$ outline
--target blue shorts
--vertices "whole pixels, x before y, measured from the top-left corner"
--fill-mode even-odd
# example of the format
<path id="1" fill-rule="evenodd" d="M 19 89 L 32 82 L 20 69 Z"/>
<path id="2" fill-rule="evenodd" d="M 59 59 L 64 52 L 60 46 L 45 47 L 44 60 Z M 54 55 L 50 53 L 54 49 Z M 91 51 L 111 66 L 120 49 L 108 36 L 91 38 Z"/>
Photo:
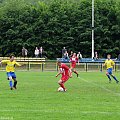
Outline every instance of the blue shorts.
<path id="1" fill-rule="evenodd" d="M 112 68 L 108 68 L 110 69 L 107 69 L 107 71 L 111 76 L 112 72 Z"/>
<path id="2" fill-rule="evenodd" d="M 7 72 L 7 77 L 9 77 L 7 78 L 12 77 L 13 79 L 16 78 L 16 76 L 14 72 Z"/>

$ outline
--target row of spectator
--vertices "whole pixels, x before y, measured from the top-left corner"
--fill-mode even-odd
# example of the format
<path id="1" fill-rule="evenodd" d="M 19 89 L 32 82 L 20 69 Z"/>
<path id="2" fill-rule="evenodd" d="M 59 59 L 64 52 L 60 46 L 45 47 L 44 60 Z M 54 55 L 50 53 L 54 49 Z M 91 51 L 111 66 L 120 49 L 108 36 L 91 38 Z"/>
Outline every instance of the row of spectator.
<path id="1" fill-rule="evenodd" d="M 36 47 L 34 53 L 35 57 L 38 58 L 38 57 L 42 58 L 43 56 L 43 48 L 41 46 L 40 48 Z M 24 46 L 22 49 L 22 55 L 23 57 L 27 57 L 28 53 L 28 51 Z"/>
<path id="2" fill-rule="evenodd" d="M 63 46 L 62 53 L 62 58 L 68 59 L 72 57 L 73 53 L 73 51 L 70 52 L 70 54 L 68 54 L 67 49 L 64 47 Z M 79 53 L 78 51 L 77 56 L 79 59 L 82 59 L 82 55 L 80 51 Z"/>
<path id="3" fill-rule="evenodd" d="M 62 58 L 68 59 L 72 57 L 73 53 L 73 51 L 70 52 L 70 54 L 68 54 L 67 49 L 64 47 L 63 46 L 62 53 Z M 96 60 L 100 59 L 99 58 L 97 51 L 96 53 L 95 51 L 94 58 L 92 59 Z M 82 55 L 80 51 L 79 53 L 78 51 L 77 56 L 79 59 L 82 59 Z M 120 61 L 120 53 L 116 59 Z"/>
<path id="4" fill-rule="evenodd" d="M 43 57 L 43 53 L 44 51 L 42 45 L 40 48 L 36 47 L 34 53 L 34 55 L 37 59 L 38 57 L 42 58 Z M 68 59 L 72 57 L 73 53 L 73 51 L 69 52 L 71 53 L 69 55 L 68 52 L 66 48 L 64 47 L 63 46 L 62 53 L 62 58 Z M 23 57 L 27 57 L 28 53 L 28 51 L 24 46 L 22 49 L 22 55 Z M 82 55 L 81 52 L 78 52 L 77 55 L 78 58 L 81 59 L 84 57 Z M 98 54 L 99 53 L 95 52 L 95 55 L 93 59 L 96 60 L 98 60 L 99 59 Z M 120 60 L 120 54 L 119 54 L 117 59 Z"/>

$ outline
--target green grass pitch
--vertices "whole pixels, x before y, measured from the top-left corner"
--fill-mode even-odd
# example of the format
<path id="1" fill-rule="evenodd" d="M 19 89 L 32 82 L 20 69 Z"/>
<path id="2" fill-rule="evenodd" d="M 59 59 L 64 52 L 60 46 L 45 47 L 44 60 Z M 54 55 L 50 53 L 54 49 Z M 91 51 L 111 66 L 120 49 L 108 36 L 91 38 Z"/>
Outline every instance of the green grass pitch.
<path id="1" fill-rule="evenodd" d="M 66 86 L 68 91 L 64 93 L 62 92 L 57 92 L 58 85 L 57 82 L 58 81 L 60 77 L 56 78 L 56 76 L 55 78 L 56 72 L 16 72 L 18 80 L 18 89 L 13 91 L 9 90 L 8 82 L 6 79 L 6 73 L 4 72 L 0 72 L 0 120 L 35 120 L 120 120 L 120 83 L 116 84 L 114 80 L 113 80 L 111 84 L 108 83 L 108 80 L 104 72 L 80 72 L 79 77 L 78 79 L 74 74 L 73 77 L 64 85 Z M 115 73 L 116 76 L 120 79 L 119 73 Z"/>

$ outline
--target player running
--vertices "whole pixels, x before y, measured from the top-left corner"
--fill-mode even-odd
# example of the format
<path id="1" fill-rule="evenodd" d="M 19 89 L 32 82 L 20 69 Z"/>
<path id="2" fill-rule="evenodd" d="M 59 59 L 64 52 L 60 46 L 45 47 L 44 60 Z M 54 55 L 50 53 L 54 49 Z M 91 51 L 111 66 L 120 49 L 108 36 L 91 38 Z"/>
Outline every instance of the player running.
<path id="1" fill-rule="evenodd" d="M 111 55 L 109 53 L 107 56 L 107 60 L 105 62 L 103 66 L 106 66 L 107 70 L 106 74 L 109 80 L 109 83 L 111 83 L 111 77 L 110 76 L 114 77 L 112 78 L 117 82 L 115 83 L 119 83 L 119 82 L 116 77 L 112 74 L 112 70 L 114 65 L 115 64 L 113 60 L 111 60 Z"/>
<path id="2" fill-rule="evenodd" d="M 73 53 L 73 55 L 70 59 L 71 64 L 71 68 L 70 68 L 72 71 L 73 72 L 78 75 L 77 76 L 77 78 L 79 74 L 77 74 L 79 73 L 75 70 L 77 61 L 79 66 L 79 60 L 77 56 L 76 57 L 76 53 Z"/>
<path id="3" fill-rule="evenodd" d="M 70 70 L 70 69 L 66 64 L 62 63 L 59 61 L 58 60 L 57 64 L 60 70 L 60 72 L 55 76 L 58 77 L 61 73 L 62 75 L 62 76 L 60 80 L 59 79 L 58 84 L 62 87 L 65 92 L 66 90 L 66 89 L 64 85 L 65 82 L 71 77 L 71 73 L 72 73 Z"/>
<path id="4" fill-rule="evenodd" d="M 16 86 L 17 84 L 16 76 L 14 70 L 15 72 L 15 65 L 20 66 L 21 66 L 19 63 L 14 60 L 14 56 L 12 55 L 10 55 L 10 60 L 2 60 L 0 63 L 5 64 L 6 64 L 6 69 L 7 75 L 9 82 L 10 89 L 13 90 L 13 88 L 16 89 L 18 88 Z M 14 84 L 13 86 L 12 80 L 14 80 Z"/>

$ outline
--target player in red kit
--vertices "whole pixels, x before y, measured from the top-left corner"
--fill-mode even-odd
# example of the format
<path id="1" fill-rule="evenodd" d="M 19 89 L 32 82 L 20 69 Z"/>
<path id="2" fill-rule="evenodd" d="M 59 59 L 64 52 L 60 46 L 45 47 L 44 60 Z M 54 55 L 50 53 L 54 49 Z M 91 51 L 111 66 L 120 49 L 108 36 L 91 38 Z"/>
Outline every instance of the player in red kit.
<path id="1" fill-rule="evenodd" d="M 77 76 L 77 78 L 79 74 L 78 74 L 79 73 L 75 70 L 77 61 L 79 65 L 79 60 L 77 56 L 76 57 L 76 53 L 74 53 L 72 57 L 70 59 L 71 64 L 71 68 L 70 68 L 72 72 L 73 72 L 78 75 Z"/>
<path id="2" fill-rule="evenodd" d="M 66 64 L 62 63 L 59 61 L 58 60 L 57 64 L 60 70 L 58 74 L 55 76 L 58 77 L 61 73 L 62 75 L 62 76 L 60 80 L 59 79 L 58 83 L 64 90 L 65 92 L 66 90 L 66 89 L 64 85 L 65 82 L 71 77 L 71 73 L 72 73 L 70 69 Z"/>

